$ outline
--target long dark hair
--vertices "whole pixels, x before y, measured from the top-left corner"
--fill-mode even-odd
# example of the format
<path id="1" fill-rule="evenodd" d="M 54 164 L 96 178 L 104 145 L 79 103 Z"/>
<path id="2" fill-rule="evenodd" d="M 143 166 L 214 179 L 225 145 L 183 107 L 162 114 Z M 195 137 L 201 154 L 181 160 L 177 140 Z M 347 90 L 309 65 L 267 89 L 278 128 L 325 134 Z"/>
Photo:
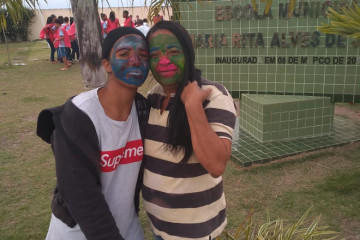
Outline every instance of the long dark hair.
<path id="1" fill-rule="evenodd" d="M 109 19 L 113 22 L 115 21 L 115 12 L 111 11 L 109 15 Z"/>
<path id="2" fill-rule="evenodd" d="M 195 55 L 191 39 L 185 28 L 178 23 L 173 21 L 160 21 L 152 27 L 147 36 L 148 43 L 152 34 L 161 29 L 166 29 L 175 35 L 181 44 L 185 58 L 185 70 L 183 78 L 179 84 L 176 93 L 175 93 L 173 105 L 169 109 L 169 116 L 167 125 L 169 129 L 168 142 L 167 140 L 168 146 L 172 152 L 178 153 L 180 149 L 184 150 L 184 156 L 180 163 L 187 163 L 193 151 L 190 129 L 184 105 L 180 98 L 183 90 L 189 81 L 197 81 L 201 88 L 201 71 L 195 68 Z"/>
<path id="3" fill-rule="evenodd" d="M 47 24 L 53 23 L 52 22 L 52 18 L 50 17 L 48 17 L 46 23 Z"/>
<path id="4" fill-rule="evenodd" d="M 60 22 L 60 24 L 63 24 L 64 23 L 64 19 L 63 16 L 58 16 L 58 18 L 57 18 Z"/>
<path id="5" fill-rule="evenodd" d="M 45 24 L 49 24 L 54 22 L 52 21 L 57 17 L 53 14 L 47 18 L 47 23 Z"/>

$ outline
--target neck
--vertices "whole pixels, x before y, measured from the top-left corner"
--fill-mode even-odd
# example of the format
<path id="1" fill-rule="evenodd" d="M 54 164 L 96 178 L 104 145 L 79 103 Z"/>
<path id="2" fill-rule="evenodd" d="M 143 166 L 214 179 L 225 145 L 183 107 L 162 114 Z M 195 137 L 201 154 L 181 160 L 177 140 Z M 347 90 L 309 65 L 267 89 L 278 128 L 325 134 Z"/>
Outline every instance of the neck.
<path id="1" fill-rule="evenodd" d="M 163 86 L 164 91 L 166 96 L 169 97 L 170 97 L 170 96 L 172 93 L 176 93 L 177 90 L 178 84 L 174 85 L 168 86 Z"/>
<path id="2" fill-rule="evenodd" d="M 114 120 L 119 121 L 126 121 L 131 111 L 133 101 L 137 91 L 137 88 L 130 86 L 126 85 L 118 80 L 117 79 L 113 80 L 109 80 L 108 84 L 99 90 L 98 93 L 99 100 L 102 105 L 107 116 Z"/>

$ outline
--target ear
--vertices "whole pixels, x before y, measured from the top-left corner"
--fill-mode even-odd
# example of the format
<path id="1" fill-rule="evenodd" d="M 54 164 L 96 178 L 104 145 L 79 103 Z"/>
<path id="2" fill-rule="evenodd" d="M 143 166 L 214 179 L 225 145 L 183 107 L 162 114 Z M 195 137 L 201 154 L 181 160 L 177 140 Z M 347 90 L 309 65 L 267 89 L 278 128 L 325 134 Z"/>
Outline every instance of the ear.
<path id="1" fill-rule="evenodd" d="M 103 59 L 102 62 L 103 66 L 105 70 L 108 74 L 112 73 L 111 65 L 109 60 L 105 59 Z"/>

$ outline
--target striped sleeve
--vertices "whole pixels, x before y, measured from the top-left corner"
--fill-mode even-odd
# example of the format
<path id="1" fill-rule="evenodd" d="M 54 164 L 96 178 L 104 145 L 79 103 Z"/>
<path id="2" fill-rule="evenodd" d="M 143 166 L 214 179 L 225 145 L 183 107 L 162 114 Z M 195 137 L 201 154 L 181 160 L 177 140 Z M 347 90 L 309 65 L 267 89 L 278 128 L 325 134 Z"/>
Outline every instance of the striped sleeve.
<path id="1" fill-rule="evenodd" d="M 217 135 L 221 138 L 226 138 L 232 140 L 233 133 L 236 120 L 236 111 L 234 102 L 232 98 L 225 88 L 221 85 L 218 84 L 214 85 L 203 85 L 202 88 L 204 89 L 209 88 L 213 89 L 209 97 L 206 102 L 205 111 L 208 121 L 211 127 Z"/>

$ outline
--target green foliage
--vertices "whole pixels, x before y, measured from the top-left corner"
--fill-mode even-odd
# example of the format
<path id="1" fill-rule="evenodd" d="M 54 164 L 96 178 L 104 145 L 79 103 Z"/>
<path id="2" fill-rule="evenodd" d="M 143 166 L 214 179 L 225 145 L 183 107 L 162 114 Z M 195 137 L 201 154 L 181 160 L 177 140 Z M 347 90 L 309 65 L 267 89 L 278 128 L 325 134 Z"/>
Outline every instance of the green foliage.
<path id="1" fill-rule="evenodd" d="M 309 213 L 311 209 L 310 207 L 297 222 L 293 224 L 287 224 L 284 220 L 280 219 L 275 220 L 271 220 L 269 214 L 265 223 L 261 223 L 258 225 L 251 219 L 254 213 L 254 209 L 251 209 L 250 212 L 246 218 L 240 225 L 234 235 L 232 235 L 226 231 L 223 232 L 221 236 L 217 237 L 217 240 L 227 239 L 236 240 L 284 240 L 307 239 L 311 240 L 330 239 L 334 239 L 338 237 L 338 233 L 334 231 L 327 230 L 327 226 L 319 226 L 321 215 L 316 218 L 307 226 L 305 226 L 305 220 Z"/>
<path id="2" fill-rule="evenodd" d="M 0 15 L 4 15 L 5 17 L 6 25 L 6 29 L 2 28 L 1 30 L 0 28 L 1 41 L 3 42 L 5 41 L 3 33 L 4 29 L 5 31 L 6 37 L 9 42 L 9 40 L 13 42 L 14 42 L 19 40 L 24 41 L 28 40 L 28 36 L 30 32 L 29 30 L 29 26 L 31 22 L 35 16 L 35 14 L 34 10 L 29 9 L 25 9 L 25 14 L 21 15 L 21 18 L 16 22 L 14 22 L 11 16 L 8 11 L 2 10 L 0 10 Z"/>
<path id="3" fill-rule="evenodd" d="M 23 14 L 25 13 L 26 15 L 26 6 L 27 6 L 32 9 L 35 9 L 35 5 L 39 5 L 39 0 L 0 0 L 0 9 L 5 9 L 8 11 L 1 11 L 0 14 L 0 30 L 8 28 L 7 27 L 8 21 L 5 17 L 10 17 L 10 18 L 15 25 L 22 19 L 23 19 Z"/>
<path id="4" fill-rule="evenodd" d="M 330 8 L 327 16 L 331 19 L 329 24 L 322 23 L 318 30 L 326 34 L 344 35 L 350 37 L 360 40 L 360 9 L 357 4 L 353 3 L 351 6 L 347 4 L 345 7 L 343 7 L 340 13 L 336 12 L 334 9 Z"/>

